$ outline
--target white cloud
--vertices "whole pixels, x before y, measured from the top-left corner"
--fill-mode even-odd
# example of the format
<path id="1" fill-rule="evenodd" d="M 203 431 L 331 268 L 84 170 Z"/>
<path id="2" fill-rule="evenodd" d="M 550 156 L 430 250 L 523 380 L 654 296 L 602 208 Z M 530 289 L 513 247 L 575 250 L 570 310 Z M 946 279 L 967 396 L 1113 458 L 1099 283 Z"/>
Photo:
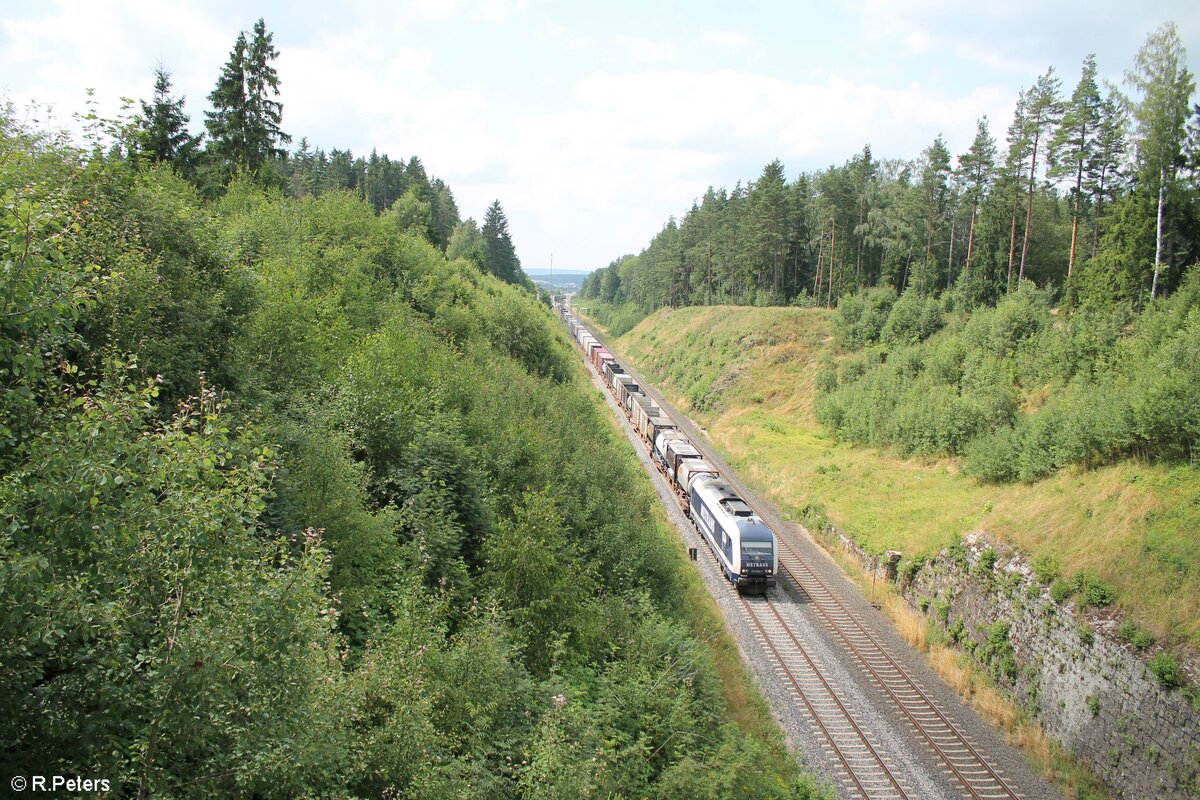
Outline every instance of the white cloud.
<path id="1" fill-rule="evenodd" d="M 103 6 L 95 3 L 60 0 L 50 12 L 43 8 L 3 20 L 3 30 L 8 42 L 0 57 L 0 74 L 20 75 L 22 89 L 9 95 L 18 105 L 35 100 L 43 104 L 54 104 L 59 110 L 59 124 L 67 122 L 63 115 L 83 108 L 84 88 L 95 88 L 98 112 L 104 115 L 116 114 L 121 96 L 149 97 L 153 87 L 153 72 L 159 57 L 173 77 L 175 95 L 188 97 L 187 111 L 197 124 L 206 94 L 212 87 L 196 80 L 199 75 L 214 79 L 237 33 L 218 27 L 199 3 L 189 2 L 166 4 L 149 0 L 123 0 Z M 144 42 L 154 42 L 157 48 L 149 54 Z"/>
<path id="2" fill-rule="evenodd" d="M 670 215 L 680 215 L 709 184 L 729 186 L 756 177 L 745 165 L 756 171 L 774 156 L 783 159 L 790 176 L 844 161 L 869 142 L 877 157 L 914 157 L 941 131 L 955 153 L 969 146 L 978 114 L 1005 114 L 1012 107 L 1005 91 L 982 89 L 958 98 L 916 87 L 893 88 L 834 77 L 823 83 L 799 83 L 759 74 L 729 70 L 716 71 L 652 70 L 625 74 L 595 73 L 576 83 L 567 108 L 519 118 L 502 154 L 510 179 L 475 187 L 469 180 L 453 183 L 463 205 L 481 206 L 500 196 L 511 221 L 515 240 L 527 263 L 543 263 L 553 251 L 560 266 L 593 267 L 598 252 L 606 259 L 644 247 Z"/>
<path id="3" fill-rule="evenodd" d="M 429 170 L 448 178 L 448 170 L 465 177 L 486 169 L 502 150 L 491 131 L 480 123 L 492 104 L 485 92 L 469 88 L 448 89 L 439 85 L 433 73 L 433 53 L 428 48 L 365 50 L 356 37 L 338 37 L 304 48 L 292 48 L 281 52 L 278 65 L 280 73 L 289 76 L 285 108 L 285 130 L 301 132 L 315 144 L 326 147 L 350 148 L 360 155 L 374 147 L 394 158 L 419 155 Z"/>
<path id="4" fill-rule="evenodd" d="M 453 17 L 459 12 L 461 5 L 460 0 L 407 0 L 406 9 L 409 13 L 424 19 L 445 19 Z"/>

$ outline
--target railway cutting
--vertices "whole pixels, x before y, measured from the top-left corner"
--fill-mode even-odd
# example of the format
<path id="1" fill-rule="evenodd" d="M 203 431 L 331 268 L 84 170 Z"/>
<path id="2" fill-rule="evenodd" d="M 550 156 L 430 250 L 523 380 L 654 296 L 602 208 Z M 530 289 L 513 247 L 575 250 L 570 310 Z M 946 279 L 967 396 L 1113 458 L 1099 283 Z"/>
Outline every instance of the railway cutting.
<path id="1" fill-rule="evenodd" d="M 883 622 L 800 526 L 785 524 L 774 509 L 746 490 L 687 418 L 674 410 L 642 377 L 617 358 L 564 304 L 556 307 L 594 375 L 659 488 L 685 541 L 707 555 L 697 562 L 790 742 L 836 787 L 840 797 L 885 800 L 900 798 L 970 798 L 974 800 L 1008 800 L 1058 797 L 1057 793 L 1027 769 L 1021 756 L 959 700 Z M 767 564 L 760 528 L 770 531 L 771 555 Z"/>

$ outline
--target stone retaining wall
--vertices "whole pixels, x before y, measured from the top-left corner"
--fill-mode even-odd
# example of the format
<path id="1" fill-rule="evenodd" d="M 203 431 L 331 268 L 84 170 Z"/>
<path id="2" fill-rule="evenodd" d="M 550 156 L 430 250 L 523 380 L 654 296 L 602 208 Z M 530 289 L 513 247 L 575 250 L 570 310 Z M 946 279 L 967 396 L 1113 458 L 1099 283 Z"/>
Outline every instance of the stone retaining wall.
<path id="1" fill-rule="evenodd" d="M 1120 798 L 1200 798 L 1200 712 L 1188 692 L 1164 688 L 1146 663 L 1153 650 L 1140 654 L 1116 637 L 1119 615 L 1104 609 L 1079 609 L 1072 599 L 1057 604 L 1020 554 L 989 542 L 982 532 L 975 532 L 911 574 L 894 569 L 897 553 L 875 559 L 834 528 L 823 532 L 831 544 L 842 547 L 879 578 L 895 579 L 905 600 L 976 657 L 1021 706 L 1038 718 L 1047 734 L 1059 740 Z M 987 561 L 995 560 L 989 570 L 981 561 L 988 550 Z"/>

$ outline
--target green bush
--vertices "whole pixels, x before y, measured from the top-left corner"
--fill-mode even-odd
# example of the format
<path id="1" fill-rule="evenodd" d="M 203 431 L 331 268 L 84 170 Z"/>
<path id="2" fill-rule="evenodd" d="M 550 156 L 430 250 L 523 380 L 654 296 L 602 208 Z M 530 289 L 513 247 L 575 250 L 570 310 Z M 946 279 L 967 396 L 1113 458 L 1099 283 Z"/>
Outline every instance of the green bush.
<path id="1" fill-rule="evenodd" d="M 816 385 L 818 394 L 823 395 L 827 394 L 837 388 L 838 382 L 838 377 L 836 364 L 828 356 L 824 356 L 821 362 L 821 366 L 816 379 Z"/>
<path id="2" fill-rule="evenodd" d="M 1071 582 L 1072 593 L 1080 595 L 1082 606 L 1106 607 L 1115 602 L 1117 598 L 1115 590 L 1108 584 L 1103 582 L 1091 570 L 1081 570 L 1072 577 Z"/>
<path id="3" fill-rule="evenodd" d="M 1138 625 L 1131 619 L 1126 618 L 1118 627 L 1116 634 L 1118 638 L 1129 643 L 1137 650 L 1145 650 L 1153 646 L 1156 640 L 1153 634 Z"/>
<path id="4" fill-rule="evenodd" d="M 1013 648 L 1009 639 L 1010 625 L 1007 621 L 999 621 L 983 627 L 983 639 L 975 651 L 976 658 L 991 669 L 993 677 L 998 681 L 1006 680 L 1011 681 L 1015 679 L 1018 672 Z"/>
<path id="5" fill-rule="evenodd" d="M 1093 630 L 1088 624 L 1081 624 L 1076 628 L 1076 632 L 1081 644 L 1085 647 L 1091 647 L 1095 641 L 1095 635 Z"/>
<path id="6" fill-rule="evenodd" d="M 1057 603 L 1062 604 L 1074 594 L 1071 584 L 1061 579 L 1056 579 L 1051 586 L 1050 593 L 1053 600 Z"/>
<path id="7" fill-rule="evenodd" d="M 1051 293 L 1026 282 L 992 309 L 976 308 L 960 327 L 928 340 L 942 324 L 936 302 L 911 290 L 894 302 L 878 339 L 889 351 L 864 350 L 844 363 L 837 387 L 828 376 L 821 382 L 829 402 L 818 408 L 818 419 L 838 437 L 859 444 L 894 445 L 904 454 L 963 454 L 964 471 L 986 482 L 1038 481 L 1070 464 L 1096 465 L 1133 455 L 1185 462 L 1200 448 L 1200 326 L 1200 272 L 1197 268 L 1169 300 L 1154 303 L 1130 325 L 1127 307 L 1087 307 L 1063 318 L 1050 315 Z M 866 298 L 847 299 L 842 326 L 845 347 L 877 348 L 856 332 L 869 314 Z M 1021 401 L 1033 399 L 1033 410 L 1021 411 Z"/>
<path id="8" fill-rule="evenodd" d="M 940 305 L 935 298 L 921 295 L 915 289 L 909 288 L 892 306 L 880 335 L 880 340 L 892 346 L 916 344 L 930 337 L 945 324 Z"/>
<path id="9" fill-rule="evenodd" d="M 890 312 L 896 301 L 896 293 L 889 288 L 876 288 L 858 294 L 842 297 L 838 303 L 838 314 L 834 319 L 834 328 L 839 346 L 846 350 L 859 349 L 879 341 Z"/>
<path id="10" fill-rule="evenodd" d="M 1022 449 L 1022 437 L 1018 432 L 1008 426 L 972 440 L 965 448 L 965 458 L 964 471 L 984 482 L 997 484 L 1011 482 L 1018 477 L 1018 459 Z"/>
<path id="11" fill-rule="evenodd" d="M 1035 557 L 1032 564 L 1035 576 L 1038 582 L 1044 584 L 1053 584 L 1061 575 L 1061 569 L 1057 560 L 1050 556 L 1046 555 Z"/>
<path id="12" fill-rule="evenodd" d="M 1163 687 L 1169 689 L 1181 687 L 1185 684 L 1186 678 L 1175 657 L 1164 650 L 1151 658 L 1147 665 Z"/>

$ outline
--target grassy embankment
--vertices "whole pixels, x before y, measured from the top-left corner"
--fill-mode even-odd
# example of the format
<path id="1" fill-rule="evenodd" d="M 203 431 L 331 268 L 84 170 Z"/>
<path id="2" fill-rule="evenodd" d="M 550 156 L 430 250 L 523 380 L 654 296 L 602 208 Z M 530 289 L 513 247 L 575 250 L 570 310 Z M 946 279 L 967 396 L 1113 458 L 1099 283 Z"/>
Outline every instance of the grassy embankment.
<path id="1" fill-rule="evenodd" d="M 1131 461 L 1092 470 L 1072 468 L 1032 484 L 985 485 L 960 474 L 954 459 L 904 459 L 889 451 L 836 443 L 820 426 L 813 413 L 820 359 L 834 353 L 831 312 L 818 309 L 717 307 L 659 311 L 613 342 L 619 352 L 654 380 L 667 397 L 700 424 L 742 477 L 794 520 L 812 506 L 869 550 L 897 549 L 907 557 L 936 552 L 963 533 L 981 528 L 1034 557 L 1048 555 L 1059 561 L 1066 576 L 1089 569 L 1118 590 L 1119 603 L 1158 638 L 1200 647 L 1200 583 L 1186 577 L 1200 573 L 1200 555 L 1194 546 L 1195 531 L 1200 530 L 1200 471 L 1184 466 L 1168 467 Z"/>

